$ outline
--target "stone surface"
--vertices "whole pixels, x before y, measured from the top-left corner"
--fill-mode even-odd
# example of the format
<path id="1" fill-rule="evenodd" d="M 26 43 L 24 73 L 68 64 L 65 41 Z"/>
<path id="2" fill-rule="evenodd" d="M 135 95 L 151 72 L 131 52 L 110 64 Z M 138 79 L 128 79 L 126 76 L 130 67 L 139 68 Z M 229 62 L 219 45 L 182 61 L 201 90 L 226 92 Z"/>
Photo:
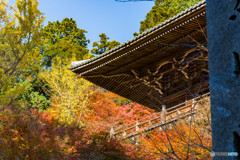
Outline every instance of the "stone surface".
<path id="1" fill-rule="evenodd" d="M 208 40 L 209 62 L 210 89 L 211 99 L 212 130 L 213 138 L 213 152 L 231 152 L 238 151 L 240 147 L 239 139 L 240 129 L 239 127 L 240 123 L 240 76 L 238 76 L 240 67 L 239 59 L 238 55 L 240 55 L 240 14 L 237 10 L 240 6 L 237 5 L 238 1 L 236 0 L 207 0 L 207 28 Z M 235 156 L 214 156 L 215 160 L 222 159 L 226 160 L 229 159 L 240 159 Z"/>

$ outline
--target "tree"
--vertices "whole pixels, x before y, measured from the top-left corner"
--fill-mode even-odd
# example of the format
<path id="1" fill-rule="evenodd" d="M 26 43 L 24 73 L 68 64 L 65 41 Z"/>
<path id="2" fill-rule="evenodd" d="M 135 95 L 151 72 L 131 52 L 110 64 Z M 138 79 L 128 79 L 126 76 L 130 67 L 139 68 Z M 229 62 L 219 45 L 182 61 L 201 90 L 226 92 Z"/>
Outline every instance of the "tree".
<path id="1" fill-rule="evenodd" d="M 125 125 L 133 122 L 139 119 L 143 116 L 147 116 L 151 115 L 154 111 L 150 109 L 135 103 L 127 100 L 111 92 L 105 92 L 101 90 L 102 91 L 97 91 L 92 94 L 91 96 L 91 100 L 88 106 L 89 110 L 90 110 L 84 117 L 88 122 L 87 126 L 90 126 L 91 130 L 95 132 L 104 131 L 108 132 L 110 127 L 113 126 L 118 128 L 121 125 L 125 124 Z"/>
<path id="2" fill-rule="evenodd" d="M 45 71 L 40 73 L 40 77 L 42 78 L 44 82 L 48 84 L 49 88 L 46 90 L 47 94 L 51 97 L 52 102 L 51 103 L 51 108 L 48 109 L 49 112 L 57 118 L 58 118 L 61 123 L 70 125 L 75 124 L 79 125 L 83 125 L 82 116 L 86 113 L 87 109 L 87 105 L 89 101 L 89 97 L 92 93 L 91 87 L 91 83 L 85 80 L 76 77 L 74 73 L 67 69 L 68 66 L 63 66 L 60 57 L 56 57 L 56 61 L 52 65 L 51 69 L 45 69 Z"/>
<path id="3" fill-rule="evenodd" d="M 146 136 L 142 137 L 139 137 L 139 157 L 148 157 L 145 159 L 156 159 L 160 157 L 163 159 L 211 159 L 210 154 L 212 147 L 211 118 L 210 105 L 210 101 L 209 97 L 202 99 L 196 103 L 190 111 L 195 110 L 196 116 L 192 115 L 189 117 L 182 118 L 169 124 L 167 124 L 159 129 L 158 128 L 153 131 L 149 131 L 149 133 L 145 133 Z M 174 119 L 174 116 L 169 119 Z M 180 114 L 185 114 L 184 112 Z"/>
<path id="4" fill-rule="evenodd" d="M 190 0 L 192 1 L 186 0 L 156 0 L 155 3 L 155 4 L 150 11 L 146 16 L 146 19 L 143 21 L 141 21 L 140 29 L 139 32 L 141 33 L 145 31 L 146 29 L 154 27 L 156 25 L 161 23 L 177 14 L 202 0 Z M 138 33 L 134 33 L 134 36 L 138 35 L 136 34 Z"/>
<path id="5" fill-rule="evenodd" d="M 116 40 L 111 41 L 107 41 L 109 40 L 109 36 L 108 38 L 105 33 L 103 33 L 99 35 L 100 39 L 100 41 L 99 42 L 101 43 L 96 42 L 93 43 L 93 47 L 96 47 L 94 48 L 90 51 L 90 52 L 94 54 L 99 55 L 107 51 L 112 49 L 117 46 L 120 45 L 120 42 L 114 41 Z"/>
<path id="6" fill-rule="evenodd" d="M 54 57 L 58 56 L 61 57 L 63 63 L 65 63 L 71 58 L 75 55 L 76 60 L 80 60 L 85 59 L 88 54 L 87 45 L 90 41 L 86 38 L 85 34 L 88 31 L 81 29 L 78 28 L 76 22 L 71 18 L 66 18 L 61 21 L 60 23 L 59 21 L 53 22 L 49 22 L 47 26 L 46 26 L 41 30 L 42 34 L 42 39 L 43 39 L 45 43 L 43 47 L 42 48 L 43 52 L 42 53 L 44 57 L 45 65 L 50 66 Z"/>
<path id="7" fill-rule="evenodd" d="M 23 102 L 24 105 L 28 108 L 36 108 L 42 111 L 47 109 L 48 108 L 51 101 L 50 97 L 44 92 L 44 89 L 48 88 L 47 84 L 42 81 L 37 72 L 35 75 L 37 77 L 31 81 L 30 82 L 30 83 L 26 88 L 25 92 L 23 93 L 19 96 L 19 100 Z"/>
<path id="8" fill-rule="evenodd" d="M 32 74 L 35 69 L 38 69 L 38 64 L 42 57 L 41 57 L 37 48 L 38 44 L 41 43 L 40 38 L 40 29 L 44 20 L 43 14 L 38 10 L 38 0 L 16 0 L 16 8 L 10 7 L 8 6 L 6 1 L 0 1 L 0 42 L 1 40 L 0 49 L 0 100 L 0 105 L 5 104 L 9 104 L 13 103 L 19 95 L 24 91 L 26 86 L 30 83 L 27 83 L 33 78 Z"/>
<path id="9" fill-rule="evenodd" d="M 61 22 L 58 21 L 54 22 L 49 22 L 47 26 L 41 29 L 41 37 L 45 44 L 39 46 L 41 53 L 41 64 L 38 71 L 34 72 L 35 80 L 31 81 L 30 85 L 27 87 L 27 91 L 21 95 L 20 99 L 25 101 L 25 106 L 29 107 L 33 107 L 37 108 L 41 110 L 47 109 L 51 100 L 49 96 L 45 93 L 43 87 L 48 88 L 47 84 L 38 76 L 38 73 L 42 71 L 44 67 L 51 67 L 52 63 L 60 57 L 62 64 L 58 65 L 65 65 L 69 63 L 71 58 L 76 57 L 77 60 L 81 60 L 86 58 L 90 58 L 91 56 L 86 48 L 89 41 L 85 36 L 86 31 L 78 28 L 76 22 L 70 18 L 66 18 Z"/>

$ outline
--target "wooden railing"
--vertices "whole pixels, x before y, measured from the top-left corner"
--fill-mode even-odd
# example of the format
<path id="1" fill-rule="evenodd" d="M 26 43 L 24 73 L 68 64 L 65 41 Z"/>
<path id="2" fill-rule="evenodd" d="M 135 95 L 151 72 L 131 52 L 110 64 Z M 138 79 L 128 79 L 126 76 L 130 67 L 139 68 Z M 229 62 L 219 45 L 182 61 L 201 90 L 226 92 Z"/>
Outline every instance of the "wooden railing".
<path id="1" fill-rule="evenodd" d="M 169 125 L 169 129 L 171 126 L 171 124 L 179 119 L 182 119 L 188 117 L 197 113 L 198 109 L 197 104 L 202 101 L 206 98 L 209 97 L 209 93 L 202 95 L 185 102 L 177 105 L 168 109 L 163 105 L 162 107 L 162 111 L 158 113 L 156 113 L 152 115 L 139 120 L 127 125 L 118 127 L 118 128 L 115 126 L 111 127 L 110 132 L 110 137 L 117 137 L 121 139 L 124 139 L 136 136 L 145 132 L 158 128 L 160 129 L 161 131 L 164 126 Z"/>

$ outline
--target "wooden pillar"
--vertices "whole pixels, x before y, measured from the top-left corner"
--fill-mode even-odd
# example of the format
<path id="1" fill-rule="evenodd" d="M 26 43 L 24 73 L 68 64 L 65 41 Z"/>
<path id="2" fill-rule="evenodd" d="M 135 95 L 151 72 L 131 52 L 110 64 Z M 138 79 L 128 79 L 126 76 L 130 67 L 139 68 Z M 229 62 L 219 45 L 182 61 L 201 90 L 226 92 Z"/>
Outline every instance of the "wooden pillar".
<path id="1" fill-rule="evenodd" d="M 164 124 L 166 123 L 166 113 L 167 113 L 166 109 L 166 105 L 162 105 L 161 118 L 161 123 Z"/>
<path id="2" fill-rule="evenodd" d="M 240 107 L 240 63 L 239 59 L 240 51 L 240 9 L 239 0 L 207 0 L 207 27 L 209 59 L 209 69 L 210 87 L 211 105 L 212 127 L 213 150 L 212 154 L 215 160 L 225 160 L 240 159 L 240 157 L 232 156 L 217 156 L 217 152 L 236 152 L 240 155 Z"/>
<path id="3" fill-rule="evenodd" d="M 195 99 L 193 99 L 192 102 L 191 109 L 192 111 L 197 108 L 197 103 Z"/>

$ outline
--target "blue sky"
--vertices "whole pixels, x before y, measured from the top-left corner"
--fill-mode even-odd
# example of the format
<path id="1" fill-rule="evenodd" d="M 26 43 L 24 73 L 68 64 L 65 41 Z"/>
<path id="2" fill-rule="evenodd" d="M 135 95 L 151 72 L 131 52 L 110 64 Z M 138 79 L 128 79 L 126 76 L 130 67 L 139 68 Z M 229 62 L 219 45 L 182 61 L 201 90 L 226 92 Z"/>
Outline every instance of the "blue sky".
<path id="1" fill-rule="evenodd" d="M 110 36 L 110 40 L 116 40 L 122 43 L 133 38 L 133 33 L 139 31 L 140 21 L 144 20 L 146 15 L 151 9 L 154 4 L 154 1 L 125 2 L 117 2 L 114 0 L 39 0 L 39 9 L 46 15 L 45 25 L 50 21 L 62 20 L 67 17 L 72 18 L 77 22 L 79 28 L 87 30 L 88 32 L 86 35 L 89 40 L 90 38 L 91 44 L 89 44 L 89 48 L 92 48 L 92 43 L 99 40 L 98 34 L 105 33 L 109 38 Z M 14 0 L 10 0 L 10 5 L 16 1 Z"/>

